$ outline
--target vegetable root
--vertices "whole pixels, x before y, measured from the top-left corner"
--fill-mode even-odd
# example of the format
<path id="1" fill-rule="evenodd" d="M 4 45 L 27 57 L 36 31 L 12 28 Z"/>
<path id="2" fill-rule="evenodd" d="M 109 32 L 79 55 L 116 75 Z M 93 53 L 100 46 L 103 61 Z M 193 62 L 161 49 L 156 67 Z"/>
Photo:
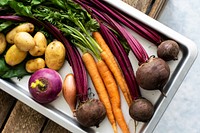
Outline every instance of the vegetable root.
<path id="1" fill-rule="evenodd" d="M 132 101 L 131 95 L 129 91 L 128 86 L 119 67 L 119 66 L 116 61 L 115 58 L 110 49 L 99 32 L 93 32 L 93 36 L 94 38 L 102 49 L 104 51 L 101 54 L 102 59 L 104 59 L 104 60 L 111 70 L 114 76 L 122 91 L 126 100 L 128 105 L 130 106 L 130 105 Z"/>
<path id="2" fill-rule="evenodd" d="M 68 104 L 72 112 L 73 114 L 76 108 L 76 104 L 77 100 L 76 95 L 76 86 L 74 76 L 71 72 L 70 74 L 67 74 L 63 82 L 62 91 L 64 98 Z"/>
<path id="3" fill-rule="evenodd" d="M 38 70 L 32 74 L 30 78 L 29 77 L 28 85 L 29 91 L 32 96 L 34 100 L 42 104 L 46 104 L 51 102 L 57 98 L 62 88 L 62 80 L 60 75 L 57 71 L 47 68 L 43 68 L 39 70 Z"/>
<path id="4" fill-rule="evenodd" d="M 99 32 L 93 32 L 93 36 L 96 41 L 99 45 L 103 51 L 101 55 L 102 59 L 104 59 L 104 60 L 111 70 L 114 75 L 114 76 L 122 91 L 126 100 L 128 105 L 130 106 L 130 105 L 132 101 L 131 95 L 129 91 L 128 86 L 119 67 L 119 66 L 116 61 L 115 58 L 110 49 Z M 111 60 L 112 62 L 112 63 L 110 62 Z"/>
<path id="5" fill-rule="evenodd" d="M 80 124 L 84 126 L 85 127 L 89 127 L 94 126 L 99 127 L 99 124 L 103 121 L 106 116 L 106 110 L 104 106 L 100 100 L 96 99 L 91 99 L 84 102 L 84 103 L 79 106 L 75 113 L 76 113 L 76 117 Z"/>
<path id="6" fill-rule="evenodd" d="M 6 48 L 7 44 L 5 36 L 3 33 L 0 33 L 0 54 L 2 54 Z"/>
<path id="7" fill-rule="evenodd" d="M 120 87 L 127 102 L 127 103 L 129 107 L 132 102 L 132 99 L 131 99 L 129 90 L 128 89 L 127 85 L 124 84 L 123 79 L 123 75 L 122 77 L 120 69 L 116 68 L 116 67 L 113 63 L 109 58 L 110 58 L 106 52 L 104 50 L 101 54 L 102 59 L 105 61 L 106 65 L 107 65 L 114 76 Z"/>
<path id="8" fill-rule="evenodd" d="M 170 69 L 168 65 L 163 59 L 159 58 L 157 58 L 151 57 L 148 62 L 144 63 L 140 66 L 136 72 L 136 79 L 138 83 L 143 89 L 150 90 L 155 90 L 157 89 L 161 91 L 164 96 L 164 94 L 161 90 L 164 86 L 168 80 L 168 79 L 170 75 Z"/>
<path id="9" fill-rule="evenodd" d="M 113 111 L 115 118 L 121 129 L 123 133 L 128 133 L 130 132 L 123 115 L 121 108 L 120 93 L 119 95 L 118 87 L 114 78 L 111 72 L 104 61 L 102 60 L 101 60 L 97 62 L 97 67 L 102 78 L 107 89 L 107 91 L 109 95 Z"/>
<path id="10" fill-rule="evenodd" d="M 158 47 L 157 52 L 158 57 L 159 57 L 166 61 L 172 60 L 176 60 L 178 59 L 179 47 L 178 43 L 172 40 L 167 40 L 163 41 Z"/>
<path id="11" fill-rule="evenodd" d="M 154 107 L 152 103 L 148 100 L 144 98 L 139 98 L 135 100 L 134 101 L 131 105 L 129 109 L 129 114 L 133 119 L 138 121 L 145 122 L 149 121 L 152 117 L 154 113 Z"/>
<path id="12" fill-rule="evenodd" d="M 90 76 L 97 93 L 100 100 L 104 105 L 105 106 L 108 119 L 110 122 L 112 126 L 114 133 L 117 133 L 117 128 L 116 123 L 112 109 L 108 94 L 107 93 L 105 86 L 98 71 L 95 60 L 94 59 L 91 54 L 87 53 L 86 53 L 84 54 L 83 54 L 82 58 L 88 72 Z"/>

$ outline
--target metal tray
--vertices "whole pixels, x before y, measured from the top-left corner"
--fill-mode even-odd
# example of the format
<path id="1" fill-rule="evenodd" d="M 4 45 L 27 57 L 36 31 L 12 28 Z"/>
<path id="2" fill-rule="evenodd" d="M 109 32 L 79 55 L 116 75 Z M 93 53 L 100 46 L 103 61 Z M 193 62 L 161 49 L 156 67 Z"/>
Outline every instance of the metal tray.
<path id="1" fill-rule="evenodd" d="M 154 115 L 150 121 L 146 123 L 139 122 L 137 126 L 136 132 L 144 132 L 148 133 L 152 132 L 162 116 L 168 105 L 172 99 L 182 82 L 187 73 L 195 60 L 197 53 L 197 49 L 195 44 L 190 40 L 148 16 L 129 5 L 120 0 L 106 0 L 106 2 L 112 5 L 126 13 L 158 31 L 162 34 L 169 38 L 173 39 L 179 43 L 181 50 L 178 57 L 178 60 L 168 62 L 171 70 L 171 74 L 169 80 L 164 88 L 164 93 L 165 91 L 167 97 L 163 97 L 159 91 L 148 91 L 141 89 L 142 95 L 148 99 L 154 104 L 156 109 Z M 100 133 L 107 132 L 113 132 L 112 128 L 109 123 L 107 118 L 101 123 L 99 128 L 85 128 L 80 125 L 73 116 L 61 93 L 58 98 L 50 104 L 46 105 L 41 105 L 34 101 L 28 91 L 28 80 L 29 76 L 27 76 L 20 80 L 20 81 L 16 78 L 14 78 L 7 80 L 0 79 L 0 88 L 21 101 L 55 122 L 74 133 L 79 133 L 96 132 Z M 134 32 L 130 31 L 138 40 L 144 47 L 149 55 L 156 55 L 156 46 L 143 38 Z M 126 103 L 122 94 L 121 93 L 122 107 L 123 113 L 132 133 L 135 131 L 134 126 L 134 121 L 130 117 L 128 113 L 128 107 Z M 67 61 L 59 72 L 63 78 L 67 73 L 72 71 Z M 138 66 L 136 59 L 132 53 L 128 56 L 130 57 L 133 67 L 136 70 Z M 89 79 L 89 85 L 92 89 L 94 87 Z M 94 89 L 91 90 L 98 96 L 97 95 Z M 120 128 L 118 132 L 121 132 Z"/>

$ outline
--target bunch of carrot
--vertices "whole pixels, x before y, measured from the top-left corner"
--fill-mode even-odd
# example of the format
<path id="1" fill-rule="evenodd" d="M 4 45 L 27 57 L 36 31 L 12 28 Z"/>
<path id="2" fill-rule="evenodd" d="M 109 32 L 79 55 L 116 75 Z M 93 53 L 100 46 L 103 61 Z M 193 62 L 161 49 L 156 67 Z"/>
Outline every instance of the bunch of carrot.
<path id="1" fill-rule="evenodd" d="M 88 53 L 83 54 L 82 58 L 88 72 L 91 78 L 97 92 L 100 99 L 104 104 L 107 110 L 107 115 L 110 122 L 113 128 L 114 132 L 117 132 L 116 125 L 116 120 L 119 125 L 121 129 L 124 133 L 128 133 L 129 129 L 125 121 L 121 108 L 120 93 L 119 95 L 118 85 L 119 85 L 129 106 L 130 106 L 132 100 L 128 87 L 119 67 L 113 55 L 108 46 L 99 32 L 93 32 L 93 36 L 96 41 L 99 45 L 101 49 L 100 56 L 102 57 L 97 60 L 97 63 L 94 58 L 91 54 L 87 52 Z"/>
<path id="2" fill-rule="evenodd" d="M 129 129 L 124 118 L 123 113 L 121 109 L 121 104 L 120 95 L 119 91 L 118 86 L 120 87 L 129 106 L 132 102 L 132 98 L 125 80 L 121 71 L 112 53 L 99 32 L 95 32 L 93 33 L 93 37 L 85 30 L 83 26 L 79 23 L 83 33 L 82 33 L 78 30 L 74 28 L 69 26 L 64 27 L 71 31 L 71 34 L 74 40 L 73 42 L 82 52 L 82 59 L 89 74 L 91 78 L 95 88 L 100 100 L 101 100 L 105 107 L 107 112 L 107 116 L 112 126 L 115 133 L 117 132 L 117 126 L 116 122 L 117 122 L 123 133 L 129 133 Z"/>

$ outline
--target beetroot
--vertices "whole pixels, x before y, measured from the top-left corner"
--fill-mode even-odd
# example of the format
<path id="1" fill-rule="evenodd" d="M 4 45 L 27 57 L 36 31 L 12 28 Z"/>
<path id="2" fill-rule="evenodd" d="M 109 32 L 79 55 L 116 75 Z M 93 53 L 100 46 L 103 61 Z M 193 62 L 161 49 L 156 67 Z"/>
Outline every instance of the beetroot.
<path id="1" fill-rule="evenodd" d="M 94 126 L 98 127 L 101 122 L 103 121 L 106 116 L 106 110 L 104 105 L 97 99 L 90 99 L 79 106 L 75 113 L 76 117 L 80 124 L 84 126 L 85 127 L 89 127 Z"/>
<path id="2" fill-rule="evenodd" d="M 129 114 L 131 117 L 132 118 L 137 121 L 145 122 L 149 121 L 152 117 L 154 113 L 154 107 L 151 102 L 146 99 L 142 98 L 140 98 L 135 100 L 134 100 L 129 108 Z"/>
<path id="3" fill-rule="evenodd" d="M 136 72 L 136 79 L 140 87 L 147 90 L 154 90 L 158 89 L 161 90 L 164 86 L 168 80 L 168 79 L 170 75 L 170 69 L 168 65 L 163 59 L 159 58 L 152 57 L 145 63 L 141 64 Z"/>
<path id="4" fill-rule="evenodd" d="M 179 46 L 175 41 L 171 40 L 165 40 L 167 41 L 163 41 L 158 47 L 157 52 L 158 57 L 159 57 L 166 61 L 172 60 L 176 60 L 178 59 L 177 55 L 178 57 L 179 50 Z"/>

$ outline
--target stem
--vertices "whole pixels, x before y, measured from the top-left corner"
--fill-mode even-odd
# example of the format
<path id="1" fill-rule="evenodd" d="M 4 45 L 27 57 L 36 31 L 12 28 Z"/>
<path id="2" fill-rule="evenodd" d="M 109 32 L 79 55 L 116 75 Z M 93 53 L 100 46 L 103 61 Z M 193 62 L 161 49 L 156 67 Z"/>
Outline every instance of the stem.
<path id="1" fill-rule="evenodd" d="M 77 21 L 76 24 L 80 27 L 78 28 L 82 28 L 81 29 L 86 35 L 89 39 L 87 40 L 89 40 L 92 45 L 93 43 L 93 47 L 95 47 L 101 52 L 103 51 L 99 45 L 97 43 L 86 30 L 80 21 Z M 96 48 L 94 48 L 94 49 L 95 49 Z"/>
<path id="2" fill-rule="evenodd" d="M 133 68 L 131 64 L 130 60 L 125 50 L 116 36 L 109 28 L 104 25 L 105 24 L 100 23 L 100 30 L 108 45 L 112 51 L 116 58 L 121 68 L 125 78 L 127 82 L 128 87 L 131 94 L 133 100 L 134 100 L 141 96 L 138 84 L 137 84 L 134 73 Z"/>
<path id="3" fill-rule="evenodd" d="M 93 43 L 91 42 L 94 42 L 90 40 L 92 39 L 89 39 L 92 37 L 88 36 L 90 37 L 88 40 L 80 31 L 79 31 L 75 28 L 65 25 L 64 25 L 67 29 L 68 27 L 68 31 L 69 29 L 73 34 L 70 35 L 72 36 L 77 40 L 85 46 L 82 47 L 88 48 L 92 51 L 96 58 L 97 56 L 98 59 L 101 58 L 99 52 L 99 50 L 94 46 L 99 44 L 92 45 Z"/>

